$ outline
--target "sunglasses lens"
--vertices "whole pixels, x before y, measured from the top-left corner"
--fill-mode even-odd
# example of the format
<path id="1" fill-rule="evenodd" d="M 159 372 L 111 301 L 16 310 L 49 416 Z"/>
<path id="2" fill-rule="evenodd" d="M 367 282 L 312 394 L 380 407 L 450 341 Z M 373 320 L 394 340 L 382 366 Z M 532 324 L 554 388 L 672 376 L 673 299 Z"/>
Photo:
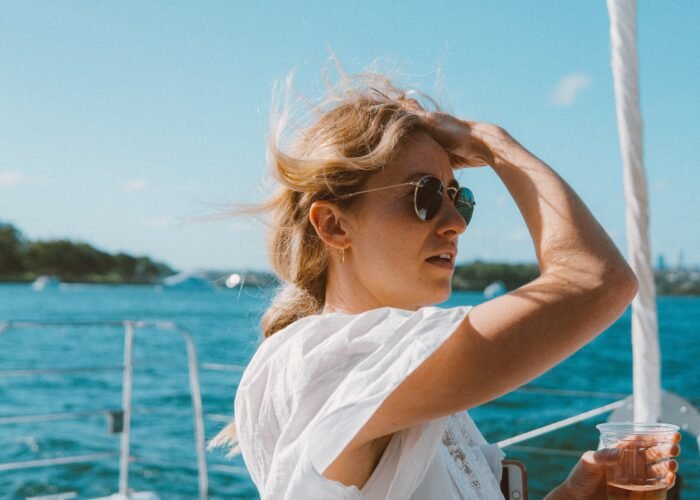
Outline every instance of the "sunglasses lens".
<path id="1" fill-rule="evenodd" d="M 439 211 L 443 198 L 443 185 L 439 178 L 428 176 L 420 180 L 420 185 L 417 187 L 415 197 L 415 209 L 420 219 L 426 221 L 432 219 Z"/>
<path id="2" fill-rule="evenodd" d="M 455 195 L 454 202 L 455 206 L 464 219 L 467 224 L 469 224 L 473 214 L 475 203 L 474 196 L 471 190 L 465 187 L 461 187 Z"/>

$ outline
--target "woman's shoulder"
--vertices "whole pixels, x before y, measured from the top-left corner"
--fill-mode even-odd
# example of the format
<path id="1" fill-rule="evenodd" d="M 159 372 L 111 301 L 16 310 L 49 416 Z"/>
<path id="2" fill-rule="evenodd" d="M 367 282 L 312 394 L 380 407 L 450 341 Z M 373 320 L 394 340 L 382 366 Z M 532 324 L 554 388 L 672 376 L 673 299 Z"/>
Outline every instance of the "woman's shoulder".
<path id="1" fill-rule="evenodd" d="M 435 306 L 425 306 L 414 310 L 385 306 L 357 313 L 334 312 L 307 316 L 289 325 L 279 333 L 288 330 L 308 330 L 323 331 L 324 327 L 331 328 L 339 324 L 357 323 L 370 326 L 396 319 L 400 320 L 409 318 L 417 320 L 426 319 L 433 317 L 466 313 L 472 306 L 439 307 Z"/>
<path id="2" fill-rule="evenodd" d="M 281 375 L 286 371 L 282 369 L 290 365 L 305 371 L 312 368 L 323 369 L 334 364 L 333 358 L 345 360 L 356 356 L 360 357 L 387 343 L 393 344 L 402 333 L 417 335 L 427 335 L 432 328 L 439 328 L 446 323 L 452 323 L 466 315 L 471 306 L 461 306 L 450 308 L 430 306 L 414 310 L 410 310 L 393 307 L 383 307 L 353 314 L 341 312 L 335 312 L 306 316 L 290 324 L 262 342 L 245 370 L 240 386 L 242 387 L 258 379 L 267 379 Z"/>
<path id="3" fill-rule="evenodd" d="M 318 354 L 346 344 L 348 340 L 360 338 L 374 339 L 381 343 L 383 334 L 387 335 L 398 330 L 408 330 L 418 328 L 429 331 L 432 327 L 440 327 L 445 320 L 453 320 L 465 317 L 471 306 L 460 306 L 448 308 L 428 306 L 413 310 L 386 306 L 356 313 L 335 312 L 306 316 L 290 324 L 263 342 L 256 353 L 259 361 L 282 354 L 289 355 L 289 350 L 295 350 L 302 356 Z"/>

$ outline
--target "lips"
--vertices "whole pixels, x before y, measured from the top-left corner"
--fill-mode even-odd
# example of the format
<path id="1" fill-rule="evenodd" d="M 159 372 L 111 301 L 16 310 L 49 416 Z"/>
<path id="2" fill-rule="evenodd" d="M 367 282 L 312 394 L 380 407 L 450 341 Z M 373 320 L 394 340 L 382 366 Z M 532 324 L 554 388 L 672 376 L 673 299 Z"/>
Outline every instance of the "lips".
<path id="1" fill-rule="evenodd" d="M 450 263 L 452 262 L 452 258 L 451 255 L 447 254 L 441 254 L 439 255 L 430 257 L 426 259 L 427 261 L 436 262 L 442 261 Z"/>
<path id="2" fill-rule="evenodd" d="M 455 261 L 456 256 L 456 252 L 452 251 L 448 251 L 444 252 L 441 252 L 426 259 L 428 263 L 449 269 L 453 269 Z"/>
<path id="3" fill-rule="evenodd" d="M 425 260 L 428 261 L 444 261 L 454 263 L 457 255 L 457 250 L 456 246 L 452 245 L 437 251 L 432 255 Z"/>

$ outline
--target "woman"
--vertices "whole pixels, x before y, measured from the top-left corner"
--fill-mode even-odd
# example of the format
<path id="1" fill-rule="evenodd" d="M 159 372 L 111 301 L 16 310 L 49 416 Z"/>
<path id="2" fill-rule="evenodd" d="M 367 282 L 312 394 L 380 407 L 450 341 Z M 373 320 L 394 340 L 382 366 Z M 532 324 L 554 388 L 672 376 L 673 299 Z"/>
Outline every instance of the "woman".
<path id="1" fill-rule="evenodd" d="M 346 78 L 315 110 L 315 121 L 293 132 L 291 145 L 283 151 L 281 144 L 289 131 L 284 122 L 274 127 L 269 151 L 280 190 L 264 208 L 273 212 L 269 251 L 275 272 L 286 283 L 263 318 L 264 340 L 244 373 L 234 401 L 240 451 L 262 498 L 390 498 L 395 499 L 502 498 L 499 488 L 503 452 L 486 442 L 465 411 L 524 385 L 592 340 L 620 316 L 637 292 L 637 280 L 616 247 L 573 190 L 552 170 L 498 126 L 460 120 L 446 113 L 429 112 L 377 74 Z M 459 236 L 467 230 L 474 208 L 473 195 L 454 180 L 455 168 L 492 166 L 519 207 L 530 232 L 541 271 L 539 278 L 505 295 L 473 307 L 435 308 L 450 296 Z M 586 453 L 563 484 L 549 494 L 551 499 L 599 498 L 605 491 L 604 466 L 618 459 L 613 449 Z M 676 464 L 651 465 L 672 484 Z M 231 424 L 213 442 L 234 444 L 235 427 Z"/>

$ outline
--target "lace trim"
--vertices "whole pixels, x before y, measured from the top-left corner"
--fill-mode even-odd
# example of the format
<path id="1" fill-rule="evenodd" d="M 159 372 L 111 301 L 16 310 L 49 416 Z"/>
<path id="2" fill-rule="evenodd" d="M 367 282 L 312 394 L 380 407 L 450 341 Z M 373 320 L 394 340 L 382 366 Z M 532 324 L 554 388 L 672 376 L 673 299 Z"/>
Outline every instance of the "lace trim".
<path id="1" fill-rule="evenodd" d="M 468 499 L 481 499 L 485 500 L 504 499 L 494 475 L 487 462 L 480 447 L 469 433 L 467 427 L 455 417 L 451 416 L 448 421 L 448 426 L 443 435 L 442 440 L 443 445 L 442 451 L 448 470 L 463 498 Z"/>

